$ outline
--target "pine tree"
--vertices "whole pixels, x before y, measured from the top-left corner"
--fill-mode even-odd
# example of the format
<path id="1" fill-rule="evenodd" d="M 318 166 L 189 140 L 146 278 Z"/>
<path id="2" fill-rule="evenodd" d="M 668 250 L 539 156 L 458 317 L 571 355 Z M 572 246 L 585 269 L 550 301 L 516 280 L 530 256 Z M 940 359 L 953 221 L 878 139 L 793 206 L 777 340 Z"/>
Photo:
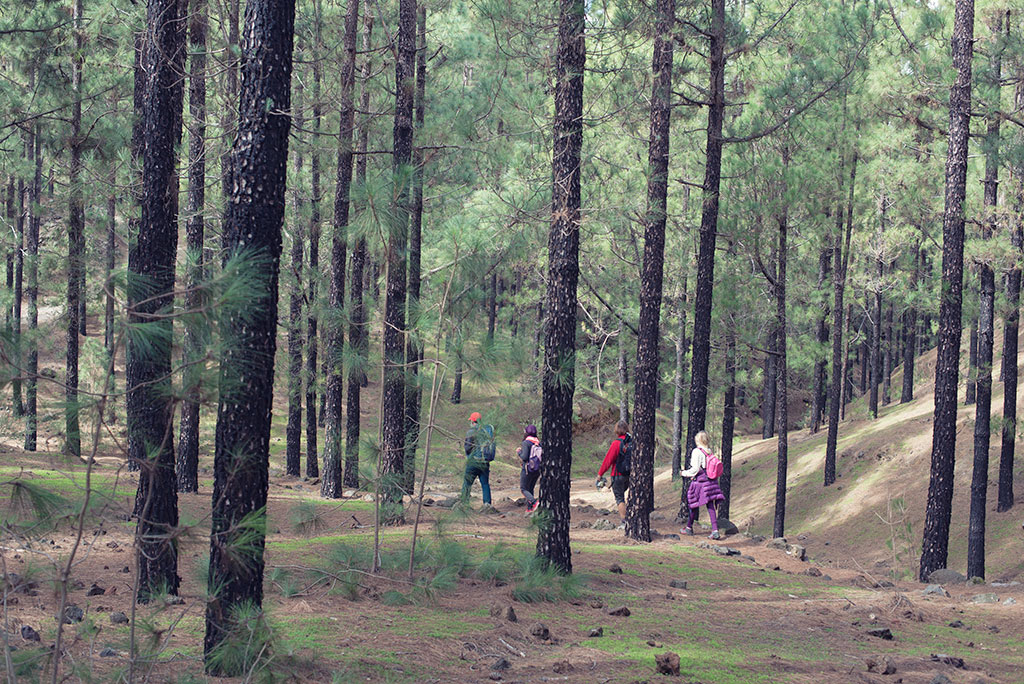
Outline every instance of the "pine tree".
<path id="1" fill-rule="evenodd" d="M 689 453 L 694 446 L 694 435 L 705 427 L 709 381 L 711 318 L 714 277 L 715 248 L 717 236 L 723 138 L 722 133 L 725 105 L 725 0 L 711 0 L 711 22 L 708 33 L 709 88 L 707 92 L 708 116 L 704 182 L 702 186 L 702 204 L 694 304 L 693 349 L 691 360 L 691 385 L 688 409 L 687 437 L 684 452 Z M 686 492 L 682 491 L 682 498 L 685 504 Z"/>
<path id="2" fill-rule="evenodd" d="M 419 442 L 422 393 L 419 376 L 419 368 L 423 358 L 423 351 L 415 325 L 420 310 L 422 231 L 424 204 L 423 196 L 424 174 L 423 140 L 419 139 L 413 150 L 412 163 L 413 167 L 412 194 L 409 239 L 409 255 L 407 281 L 407 299 L 406 306 L 409 328 L 406 345 L 407 382 L 404 408 L 405 424 L 404 489 L 411 494 L 414 490 L 416 455 Z M 418 39 L 416 65 L 416 90 L 414 112 L 417 135 L 423 138 L 426 105 L 425 100 L 427 71 L 426 40 L 426 6 L 419 5 L 417 15 L 417 29 Z M 489 339 L 493 340 L 493 325 Z"/>
<path id="3" fill-rule="evenodd" d="M 645 219 L 643 270 L 641 276 L 640 305 L 634 413 L 635 450 L 630 477 L 630 492 L 626 523 L 626 536 L 642 541 L 650 541 L 650 514 L 654 507 L 655 407 L 659 376 L 659 334 L 664 262 L 672 83 L 673 29 L 675 22 L 675 0 L 658 0 L 656 33 L 652 63 L 653 82 L 651 100 L 648 170 L 647 213 Z"/>
<path id="4" fill-rule="evenodd" d="M 81 186 L 83 166 L 82 154 L 85 142 L 82 129 L 82 109 L 84 54 L 84 5 L 83 0 L 74 0 L 72 11 L 72 22 L 75 39 L 75 48 L 72 54 L 72 86 L 73 98 L 70 139 L 70 162 L 68 208 L 68 260 L 66 301 L 67 307 L 65 394 L 65 437 L 64 452 L 68 457 L 81 458 L 81 442 L 78 397 L 79 375 L 79 333 L 84 323 L 80 321 L 81 311 L 85 294 L 82 285 L 84 269 L 84 232 L 85 228 L 84 205 Z"/>
<path id="5" fill-rule="evenodd" d="M 977 376 L 976 413 L 974 432 L 974 452 L 969 521 L 967 577 L 985 577 L 985 538 L 987 495 L 989 480 L 989 455 L 991 431 L 991 408 L 995 289 L 994 271 L 990 262 L 982 261 L 978 264 L 979 278 L 978 354 Z M 985 166 L 983 206 L 986 214 L 982 222 L 982 241 L 991 240 L 995 229 L 998 191 L 1000 116 L 994 113 L 988 116 L 988 124 L 984 144 Z M 1004 21 L 1003 12 L 997 12 L 991 26 L 992 39 L 989 51 L 988 95 L 986 104 L 995 113 L 1001 106 L 1001 42 Z"/>
<path id="6" fill-rule="evenodd" d="M 340 498 L 343 490 L 343 476 L 341 459 L 342 435 L 344 320 L 340 314 L 344 309 L 347 247 L 347 234 L 349 230 L 350 198 L 353 169 L 353 136 L 355 116 L 354 92 L 356 61 L 356 46 L 359 12 L 359 0 L 349 0 L 346 12 L 343 41 L 343 58 L 340 75 L 340 108 L 337 165 L 329 304 L 333 315 L 329 323 L 326 351 L 328 369 L 325 398 L 325 430 L 324 465 L 320 496 L 328 498 Z"/>
<path id="7" fill-rule="evenodd" d="M 138 519 L 138 546 L 139 600 L 145 602 L 163 590 L 176 595 L 180 581 L 177 572 L 177 546 L 174 539 L 178 518 L 173 431 L 173 399 L 171 395 L 172 313 L 177 243 L 177 201 L 176 148 L 181 136 L 185 50 L 185 4 L 183 0 L 149 0 L 147 7 L 146 49 L 142 52 L 146 78 L 142 119 L 144 144 L 142 150 L 141 218 L 137 234 L 129 246 L 128 321 L 134 329 L 128 339 L 126 378 L 129 457 L 140 469 L 134 512 Z"/>
<path id="8" fill-rule="evenodd" d="M 198 462 L 200 405 L 203 360 L 209 343 L 205 316 L 197 315 L 209 305 L 203 287 L 205 276 L 204 258 L 205 222 L 206 151 L 207 5 L 207 0 L 191 0 L 189 11 L 189 107 L 190 113 L 189 136 L 188 193 L 186 212 L 187 254 L 186 260 L 187 268 L 184 306 L 189 315 L 185 322 L 184 359 L 186 364 L 183 383 L 185 396 L 182 403 L 177 462 L 177 486 L 179 492 L 198 492 Z"/>
<path id="9" fill-rule="evenodd" d="M 395 186 L 387 235 L 387 280 L 383 338 L 383 374 L 381 468 L 382 486 L 381 503 L 385 506 L 384 519 L 389 523 L 400 523 L 404 518 L 401 501 L 404 476 L 405 424 L 405 354 L 407 251 L 409 211 L 408 201 L 413 136 L 414 74 L 416 38 L 416 0 L 400 0 L 395 73 L 396 92 L 393 137 L 393 173 Z"/>
<path id="10" fill-rule="evenodd" d="M 231 632 L 238 611 L 249 605 L 257 610 L 262 606 L 269 438 L 271 420 L 274 354 L 276 346 L 277 294 L 288 143 L 293 38 L 295 10 L 294 0 L 250 0 L 246 5 L 238 127 L 230 158 L 232 190 L 224 217 L 224 262 L 251 274 L 251 291 L 245 301 L 221 311 L 223 343 L 215 450 L 213 506 L 208 584 L 213 597 L 207 605 L 204 649 L 208 674 L 219 676 L 241 676 L 243 672 L 225 670 L 225 661 L 210 657 Z"/>
<path id="11" fill-rule="evenodd" d="M 368 349 L 368 336 L 365 323 L 365 311 L 363 295 L 363 281 L 367 250 L 366 236 L 360 234 L 358 238 L 351 258 L 349 295 L 350 321 L 349 337 L 352 362 L 349 367 L 346 401 L 346 445 L 344 479 L 345 487 L 359 488 L 359 455 L 361 400 L 361 389 L 366 378 L 365 367 Z M 363 63 L 361 78 L 363 84 L 360 102 L 360 111 L 369 111 L 369 80 L 371 69 L 370 51 L 373 22 L 373 13 L 365 12 L 362 49 L 366 56 Z M 358 148 L 359 152 L 356 162 L 356 182 L 359 187 L 366 187 L 368 126 L 364 125 L 360 127 Z"/>
<path id="12" fill-rule="evenodd" d="M 945 208 L 943 222 L 943 285 L 940 302 L 939 341 L 936 365 L 935 400 L 930 477 L 919 576 L 924 582 L 934 570 L 946 567 L 952 501 L 955 458 L 957 391 L 959 368 L 963 272 L 964 214 L 971 100 L 971 60 L 973 49 L 974 0 L 956 0 L 952 40 L 952 55 L 956 78 L 950 90 L 949 109 L 948 147 L 945 176 Z"/>
<path id="13" fill-rule="evenodd" d="M 843 217 L 842 204 L 838 205 L 833 247 L 833 287 L 832 328 L 834 332 L 832 339 L 832 379 L 829 395 L 829 411 L 824 472 L 824 486 L 830 486 L 836 480 L 836 457 L 841 409 L 845 406 L 844 389 L 847 383 L 847 378 L 850 314 L 843 308 L 853 220 L 853 204 L 858 156 L 854 149 L 851 162 L 846 210 L 845 238 L 843 238 Z M 842 202 L 844 169 L 841 163 L 839 171 L 839 197 Z"/>
<path id="14" fill-rule="evenodd" d="M 292 216 L 288 224 L 291 235 L 291 269 L 287 342 L 288 360 L 288 406 L 287 411 L 285 468 L 287 476 L 299 477 L 301 473 L 301 442 L 302 438 L 303 360 L 304 341 L 302 321 L 304 296 L 303 283 L 303 268 L 305 241 L 305 229 L 301 191 L 304 162 L 303 148 L 301 143 L 294 152 L 294 177 L 290 188 L 292 197 Z M 295 84 L 293 96 L 293 122 L 297 130 L 303 130 L 303 86 L 300 78 Z M 302 52 L 296 48 L 296 61 L 302 63 Z M 317 460 L 314 452 L 313 461 Z"/>
<path id="15" fill-rule="evenodd" d="M 570 514 L 569 491 L 572 456 L 572 419 L 575 384 L 575 347 L 580 228 L 580 163 L 581 159 L 584 70 L 586 58 L 585 39 L 585 8 L 582 0 L 559 0 L 558 40 L 556 49 L 552 173 L 552 215 L 548 240 L 548 266 L 542 402 L 542 438 L 545 464 L 540 481 L 541 505 L 548 517 L 538 536 L 537 555 L 565 574 L 572 571 L 569 531 Z"/>

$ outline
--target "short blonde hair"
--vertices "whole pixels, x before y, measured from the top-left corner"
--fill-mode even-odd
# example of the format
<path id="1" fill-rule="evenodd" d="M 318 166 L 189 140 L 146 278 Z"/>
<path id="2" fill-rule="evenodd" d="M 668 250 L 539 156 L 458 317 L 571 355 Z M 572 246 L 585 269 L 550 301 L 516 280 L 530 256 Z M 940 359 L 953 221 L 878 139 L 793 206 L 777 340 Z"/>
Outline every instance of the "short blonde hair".
<path id="1" fill-rule="evenodd" d="M 701 447 L 705 449 L 710 450 L 710 441 L 709 436 L 707 432 L 702 430 L 697 433 L 694 438 L 696 444 Z"/>

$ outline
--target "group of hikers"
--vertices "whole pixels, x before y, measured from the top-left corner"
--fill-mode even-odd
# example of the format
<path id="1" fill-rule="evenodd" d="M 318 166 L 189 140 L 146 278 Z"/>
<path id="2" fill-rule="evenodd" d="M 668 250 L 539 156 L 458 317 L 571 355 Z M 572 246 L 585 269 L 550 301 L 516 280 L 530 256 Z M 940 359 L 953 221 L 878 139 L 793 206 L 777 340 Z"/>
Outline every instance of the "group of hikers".
<path id="1" fill-rule="evenodd" d="M 691 479 L 686 495 L 689 511 L 687 523 L 681 530 L 683 535 L 694 536 L 693 526 L 701 506 L 706 507 L 712 529 L 710 539 L 721 539 L 716 512 L 717 503 L 726 499 L 718 482 L 723 470 L 723 464 L 712 451 L 708 433 L 700 430 L 695 437 L 696 446 L 690 454 L 689 467 L 681 473 L 682 477 Z M 496 454 L 494 427 L 488 423 L 481 424 L 481 413 L 475 411 L 469 416 L 470 424 L 464 442 L 466 462 L 461 498 L 468 501 L 472 486 L 479 478 L 485 509 L 492 506 L 489 471 Z M 611 488 L 621 522 L 618 529 L 625 529 L 626 513 L 626 493 L 629 487 L 634 442 L 625 421 L 619 421 L 615 428 L 615 435 L 598 471 L 595 486 L 599 489 L 607 485 L 605 473 L 611 476 Z M 520 490 L 525 500 L 528 515 L 534 513 L 539 505 L 535 490 L 542 468 L 543 450 L 535 424 L 525 426 L 522 441 L 516 452 L 520 465 Z"/>

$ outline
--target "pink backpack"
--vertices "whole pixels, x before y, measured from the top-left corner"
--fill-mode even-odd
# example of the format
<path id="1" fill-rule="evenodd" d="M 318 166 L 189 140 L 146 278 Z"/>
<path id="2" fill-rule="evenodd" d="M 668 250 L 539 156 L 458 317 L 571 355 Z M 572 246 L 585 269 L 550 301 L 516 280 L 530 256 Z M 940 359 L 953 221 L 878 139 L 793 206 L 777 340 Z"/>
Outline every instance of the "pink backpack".
<path id="1" fill-rule="evenodd" d="M 720 459 L 711 452 L 705 451 L 702 447 L 701 451 L 706 455 L 706 462 L 705 471 L 709 479 L 718 479 L 722 474 L 724 470 L 724 466 Z"/>

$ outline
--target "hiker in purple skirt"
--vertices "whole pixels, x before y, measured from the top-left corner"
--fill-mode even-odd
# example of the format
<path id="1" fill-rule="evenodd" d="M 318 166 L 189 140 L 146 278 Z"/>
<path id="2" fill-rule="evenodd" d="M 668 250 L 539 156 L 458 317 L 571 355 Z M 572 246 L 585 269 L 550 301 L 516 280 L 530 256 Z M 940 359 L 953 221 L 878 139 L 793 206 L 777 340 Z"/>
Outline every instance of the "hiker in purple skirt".
<path id="1" fill-rule="evenodd" d="M 696 446 L 690 454 L 690 467 L 681 473 L 682 477 L 692 478 L 687 494 L 687 501 L 689 509 L 689 519 L 686 527 L 680 531 L 685 535 L 693 536 L 693 525 L 700 506 L 706 506 L 712 526 L 711 539 L 721 539 L 717 523 L 716 502 L 726 499 L 717 481 L 721 471 L 721 463 L 714 455 L 710 447 L 708 433 L 700 430 L 695 437 Z"/>

